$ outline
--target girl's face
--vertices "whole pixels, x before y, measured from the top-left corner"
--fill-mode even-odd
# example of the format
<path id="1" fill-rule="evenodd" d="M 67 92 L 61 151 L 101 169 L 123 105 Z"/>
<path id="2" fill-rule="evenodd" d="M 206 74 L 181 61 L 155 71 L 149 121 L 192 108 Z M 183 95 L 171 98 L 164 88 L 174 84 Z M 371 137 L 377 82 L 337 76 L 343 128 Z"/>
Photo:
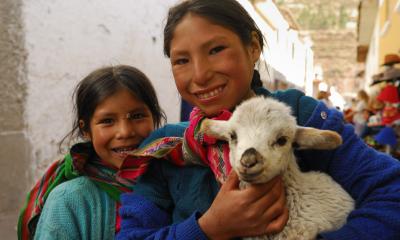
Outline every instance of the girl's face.
<path id="1" fill-rule="evenodd" d="M 216 115 L 223 109 L 231 110 L 243 100 L 250 96 L 252 92 L 250 86 L 255 64 L 259 57 L 261 50 L 257 37 L 254 34 L 252 42 L 246 47 L 237 34 L 229 29 L 211 22 L 205 18 L 194 14 L 187 14 L 176 27 L 171 43 L 170 58 L 172 66 L 172 70 L 177 88 L 181 95 L 185 100 L 198 107 L 208 116 Z"/>
<path id="2" fill-rule="evenodd" d="M 97 155 L 104 161 L 118 168 L 120 167 L 128 151 L 136 149 L 141 142 L 153 131 L 154 127 L 153 117 L 150 110 L 146 104 L 141 101 L 126 89 L 121 89 L 98 104 L 90 122 L 90 133 L 86 133 L 85 137 L 89 138 L 92 142 Z"/>

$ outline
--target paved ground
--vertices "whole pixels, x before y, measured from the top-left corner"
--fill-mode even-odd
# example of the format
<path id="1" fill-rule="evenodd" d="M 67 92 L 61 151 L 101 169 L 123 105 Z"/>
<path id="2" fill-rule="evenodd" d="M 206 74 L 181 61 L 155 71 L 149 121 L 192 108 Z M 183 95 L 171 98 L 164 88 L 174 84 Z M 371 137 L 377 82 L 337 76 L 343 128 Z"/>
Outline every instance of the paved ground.
<path id="1" fill-rule="evenodd" d="M 0 212 L 0 239 L 5 240 L 13 240 L 17 239 L 17 227 L 18 211 L 10 211 L 6 212 Z"/>

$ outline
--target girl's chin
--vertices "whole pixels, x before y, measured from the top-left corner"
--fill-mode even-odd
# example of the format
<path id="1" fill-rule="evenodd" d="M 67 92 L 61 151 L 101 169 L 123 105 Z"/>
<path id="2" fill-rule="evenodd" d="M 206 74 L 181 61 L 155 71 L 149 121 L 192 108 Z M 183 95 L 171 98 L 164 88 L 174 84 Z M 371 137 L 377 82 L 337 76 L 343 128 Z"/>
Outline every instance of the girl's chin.
<path id="1" fill-rule="evenodd" d="M 207 107 L 201 108 L 204 113 L 207 117 L 211 117 L 218 116 L 221 112 L 223 110 L 228 110 L 228 107 L 224 106 L 217 106 L 213 107 Z"/>
<path id="2" fill-rule="evenodd" d="M 124 159 L 125 159 L 127 155 L 118 154 L 118 155 L 113 154 L 113 156 L 111 160 L 107 161 L 108 164 L 113 166 L 117 168 L 121 168 L 120 167 L 124 161 Z"/>

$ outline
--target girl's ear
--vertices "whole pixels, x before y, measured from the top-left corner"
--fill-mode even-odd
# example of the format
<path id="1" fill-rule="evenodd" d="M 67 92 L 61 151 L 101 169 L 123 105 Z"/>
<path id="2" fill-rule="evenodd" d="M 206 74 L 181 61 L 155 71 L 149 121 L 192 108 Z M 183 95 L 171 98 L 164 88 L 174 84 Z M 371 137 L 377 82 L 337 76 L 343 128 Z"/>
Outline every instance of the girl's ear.
<path id="1" fill-rule="evenodd" d="M 250 45 L 250 52 L 252 60 L 254 64 L 258 61 L 262 50 L 260 44 L 260 40 L 258 35 L 254 30 L 252 33 L 252 39 Z"/>
<path id="2" fill-rule="evenodd" d="M 86 140 L 90 141 L 91 139 L 90 133 L 86 131 L 83 130 L 85 126 L 85 124 L 83 120 L 79 120 L 79 127 L 80 129 L 83 133 L 83 138 Z"/>

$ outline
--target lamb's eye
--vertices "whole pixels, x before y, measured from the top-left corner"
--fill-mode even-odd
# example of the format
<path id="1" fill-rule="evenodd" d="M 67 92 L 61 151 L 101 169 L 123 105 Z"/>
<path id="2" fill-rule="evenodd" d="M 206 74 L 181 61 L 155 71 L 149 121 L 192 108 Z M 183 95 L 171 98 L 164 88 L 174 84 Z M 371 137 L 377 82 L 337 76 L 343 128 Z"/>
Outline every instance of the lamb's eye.
<path id="1" fill-rule="evenodd" d="M 230 134 L 230 138 L 232 141 L 236 141 L 237 140 L 237 136 L 235 132 L 231 132 Z"/>
<path id="2" fill-rule="evenodd" d="M 279 137 L 276 142 L 276 144 L 278 144 L 280 146 L 284 146 L 286 144 L 287 140 L 287 138 L 283 136 L 281 137 Z"/>

